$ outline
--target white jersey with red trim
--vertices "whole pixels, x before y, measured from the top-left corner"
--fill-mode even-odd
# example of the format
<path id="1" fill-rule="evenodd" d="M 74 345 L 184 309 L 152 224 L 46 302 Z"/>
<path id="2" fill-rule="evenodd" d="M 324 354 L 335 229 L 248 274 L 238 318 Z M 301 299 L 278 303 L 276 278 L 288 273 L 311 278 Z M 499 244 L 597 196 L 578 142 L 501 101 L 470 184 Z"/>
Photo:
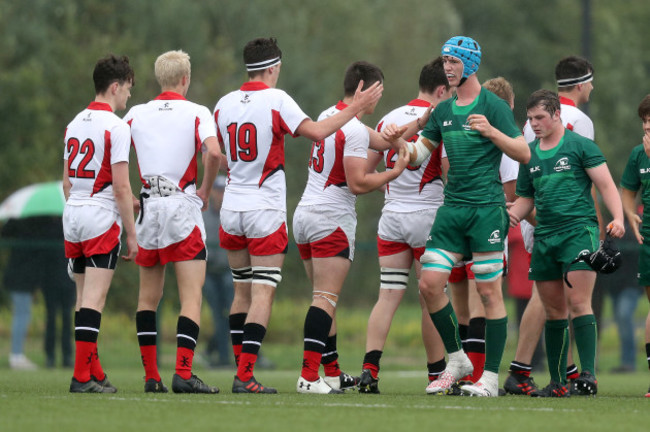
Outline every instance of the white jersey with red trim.
<path id="1" fill-rule="evenodd" d="M 67 162 L 69 179 L 71 183 L 70 195 L 67 201 L 67 205 L 97 205 L 117 212 L 112 185 L 112 165 L 121 162 L 129 162 L 130 134 L 128 125 L 113 112 L 109 104 L 97 102 L 91 102 L 87 108 L 79 113 L 66 128 L 64 141 L 65 145 L 63 159 Z"/>
<path id="2" fill-rule="evenodd" d="M 386 187 L 384 209 L 396 212 L 411 212 L 441 206 L 444 200 L 441 164 L 441 146 L 438 146 L 426 160 L 419 166 L 415 167 L 409 166 L 395 179 L 389 182 Z M 386 125 L 393 124 L 401 126 L 411 122 L 417 118 L 421 117 L 431 104 L 421 99 L 414 99 L 406 105 L 393 110 L 383 117 L 375 129 L 380 132 Z M 383 152 L 383 156 L 386 170 L 392 169 L 399 156 L 393 148 Z M 418 139 L 418 133 L 407 141 L 414 142 Z"/>
<path id="3" fill-rule="evenodd" d="M 312 149 L 308 165 L 308 181 L 298 206 L 327 205 L 327 208 L 333 208 L 345 212 L 355 212 L 356 196 L 348 188 L 345 175 L 344 164 L 344 157 L 355 157 L 367 159 L 367 152 L 369 144 L 369 134 L 366 126 L 354 117 L 340 129 L 333 134 L 320 141 L 313 142 Z M 319 121 L 334 115 L 347 107 L 346 103 L 340 102 L 338 104 L 324 111 L 319 117 Z"/>
<path id="4" fill-rule="evenodd" d="M 240 89 L 232 92 L 221 98 L 216 105 L 214 112 L 214 120 L 217 125 L 218 138 L 226 153 L 228 166 L 228 179 L 222 207 L 234 211 L 246 211 L 264 209 L 280 209 L 286 212 L 286 184 L 284 168 L 285 160 L 284 137 L 287 133 L 295 137 L 295 131 L 304 120 L 309 118 L 286 92 L 268 86 L 262 82 L 251 81 L 242 85 Z"/>
<path id="5" fill-rule="evenodd" d="M 146 185 L 146 179 L 152 176 L 162 176 L 169 180 L 186 193 L 197 205 L 202 206 L 202 201 L 196 194 L 196 187 L 198 172 L 197 154 L 204 149 L 203 142 L 210 137 L 216 137 L 216 132 L 210 111 L 205 107 L 189 101 L 179 94 L 172 92 L 163 92 L 153 100 L 145 104 L 134 106 L 123 119 L 131 126 L 132 141 L 136 152 L 142 184 Z"/>
<path id="6" fill-rule="evenodd" d="M 595 136 L 593 122 L 586 114 L 576 107 L 574 101 L 565 97 L 560 97 L 561 109 L 560 113 L 562 122 L 565 127 L 566 128 L 576 133 L 593 141 Z M 531 142 L 535 139 L 535 135 L 528 121 L 524 126 L 524 136 L 527 142 Z"/>
<path id="7" fill-rule="evenodd" d="M 506 183 L 508 182 L 517 180 L 519 169 L 519 163 L 505 154 L 503 154 L 500 165 L 499 172 L 500 178 L 502 183 Z"/>

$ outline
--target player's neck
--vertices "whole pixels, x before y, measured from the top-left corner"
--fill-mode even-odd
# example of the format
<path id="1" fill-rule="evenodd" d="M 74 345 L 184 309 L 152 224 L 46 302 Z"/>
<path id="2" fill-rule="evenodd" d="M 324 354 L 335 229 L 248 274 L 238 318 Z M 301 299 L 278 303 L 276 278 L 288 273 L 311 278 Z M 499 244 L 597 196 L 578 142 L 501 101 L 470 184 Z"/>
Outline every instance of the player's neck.
<path id="1" fill-rule="evenodd" d="M 348 106 L 352 104 L 354 100 L 354 96 L 346 96 L 340 101 L 343 103 Z M 361 111 L 356 114 L 356 118 L 359 119 L 366 113 L 363 111 Z"/>
<path id="2" fill-rule="evenodd" d="M 417 98 L 421 100 L 425 101 L 435 106 L 440 102 L 437 97 L 433 94 L 420 91 Z"/>
<path id="3" fill-rule="evenodd" d="M 475 74 L 471 74 L 462 85 L 456 87 L 456 91 L 457 99 L 456 104 L 459 106 L 463 106 L 470 105 L 479 95 L 481 91 L 481 86 L 479 81 Z"/>
<path id="4" fill-rule="evenodd" d="M 104 94 L 97 94 L 95 97 L 94 101 L 100 103 L 104 103 L 110 105 L 112 111 L 115 112 L 116 110 L 116 105 L 115 101 L 110 95 Z"/>
<path id="5" fill-rule="evenodd" d="M 572 101 L 576 107 L 579 106 L 579 98 L 577 94 L 576 94 L 572 91 L 570 92 L 558 91 L 558 95 L 560 98 L 564 98 L 568 99 Z"/>
<path id="6" fill-rule="evenodd" d="M 540 150 L 549 150 L 555 148 L 559 144 L 564 134 L 565 129 L 560 122 L 559 126 L 555 127 L 552 133 L 545 137 L 540 139 Z"/>

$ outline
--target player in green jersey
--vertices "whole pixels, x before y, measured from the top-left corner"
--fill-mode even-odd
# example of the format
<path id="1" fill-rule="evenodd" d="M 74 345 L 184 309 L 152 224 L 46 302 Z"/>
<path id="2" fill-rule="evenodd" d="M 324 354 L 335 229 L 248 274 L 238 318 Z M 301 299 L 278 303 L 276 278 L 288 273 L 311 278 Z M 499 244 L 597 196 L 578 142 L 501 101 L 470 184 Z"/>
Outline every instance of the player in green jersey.
<path id="1" fill-rule="evenodd" d="M 641 246 L 641 251 L 639 256 L 638 273 L 639 284 L 645 287 L 647 296 L 650 302 L 650 94 L 643 98 L 638 108 L 638 114 L 641 119 L 644 133 L 643 142 L 632 150 L 621 181 L 623 207 L 630 226 L 638 242 Z M 646 319 L 645 334 L 645 346 L 648 363 L 650 369 L 650 311 Z M 639 193 L 644 210 L 643 219 L 637 214 L 637 197 Z M 650 388 L 645 396 L 650 398 Z"/>
<path id="2" fill-rule="evenodd" d="M 479 44 L 469 37 L 459 36 L 452 38 L 443 45 L 442 52 L 444 66 L 450 86 L 456 88 L 456 96 L 436 106 L 420 137 L 415 143 L 408 143 L 412 165 L 417 165 L 444 141 L 450 167 L 448 173 L 444 204 L 439 209 L 421 260 L 423 271 L 419 286 L 431 317 L 443 340 L 449 359 L 446 370 L 425 389 L 430 394 L 447 393 L 456 380 L 472 372 L 473 366 L 461 346 L 456 315 L 444 290 L 453 265 L 465 257 L 472 260 L 478 290 L 486 310 L 486 357 L 484 371 L 480 379 L 474 384 L 461 386 L 462 393 L 480 396 L 498 396 L 498 371 L 507 335 L 507 318 L 501 290 L 504 241 L 509 227 L 502 184 L 499 178 L 499 166 L 503 152 L 523 164 L 529 160 L 530 152 L 506 102 L 482 87 L 476 75 L 481 57 Z M 401 134 L 399 128 L 387 126 L 383 134 L 386 139 L 395 140 Z"/>
<path id="3" fill-rule="evenodd" d="M 597 382 L 595 378 L 596 325 L 591 308 L 591 300 L 596 274 L 586 263 L 571 263 L 583 251 L 591 253 L 598 248 L 599 230 L 591 192 L 592 183 L 596 186 L 614 220 L 607 226 L 610 236 L 619 238 L 624 234 L 623 215 L 621 200 L 602 153 L 594 142 L 563 127 L 560 115 L 560 100 L 556 94 L 547 90 L 538 90 L 531 95 L 527 104 L 527 116 L 537 139 L 530 143 L 531 157 L 530 162 L 521 165 L 517 185 L 518 199 L 509 210 L 512 227 L 536 208 L 535 244 L 533 248 L 529 278 L 536 281 L 539 294 L 546 311 L 545 340 L 551 382 L 546 388 L 533 392 L 531 396 L 548 397 L 564 397 L 569 395 L 566 385 L 566 367 L 568 335 L 568 317 L 570 311 L 574 325 L 576 342 L 584 375 L 590 379 L 581 381 L 589 394 L 597 394 Z M 565 288 L 562 276 L 566 268 L 573 288 Z"/>

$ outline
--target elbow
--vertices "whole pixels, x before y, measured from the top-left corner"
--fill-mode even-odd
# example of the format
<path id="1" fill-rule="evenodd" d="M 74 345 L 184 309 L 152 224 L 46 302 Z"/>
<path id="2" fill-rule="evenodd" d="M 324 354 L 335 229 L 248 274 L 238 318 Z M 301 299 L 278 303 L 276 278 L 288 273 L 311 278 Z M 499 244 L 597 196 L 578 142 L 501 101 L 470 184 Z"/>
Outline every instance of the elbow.
<path id="1" fill-rule="evenodd" d="M 363 194 L 367 192 L 366 188 L 362 187 L 364 186 L 359 184 L 353 183 L 348 183 L 348 188 L 351 193 L 355 195 L 359 195 Z"/>

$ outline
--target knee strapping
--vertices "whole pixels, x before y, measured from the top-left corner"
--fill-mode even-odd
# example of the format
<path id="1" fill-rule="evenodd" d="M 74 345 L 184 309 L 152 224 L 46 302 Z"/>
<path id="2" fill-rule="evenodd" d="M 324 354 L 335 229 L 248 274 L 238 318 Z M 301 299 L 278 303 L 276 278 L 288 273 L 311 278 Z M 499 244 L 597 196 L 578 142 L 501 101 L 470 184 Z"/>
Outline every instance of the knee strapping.
<path id="1" fill-rule="evenodd" d="M 502 275 L 504 267 L 503 258 L 503 252 L 496 252 L 494 253 L 484 254 L 479 256 L 475 255 L 473 257 L 473 264 L 471 268 L 472 271 L 475 275 L 477 282 L 489 282 L 497 280 Z"/>
<path id="2" fill-rule="evenodd" d="M 248 267 L 236 268 L 231 268 L 231 272 L 233 277 L 233 282 L 248 283 L 252 282 L 253 276 L 253 271 L 251 267 L 247 266 Z"/>
<path id="3" fill-rule="evenodd" d="M 454 265 L 455 265 L 458 260 L 452 253 L 441 249 L 427 249 L 420 259 L 423 270 L 435 271 L 450 274 Z"/>
<path id="4" fill-rule="evenodd" d="M 409 269 L 404 269 L 381 267 L 380 285 L 380 289 L 392 289 L 403 290 L 407 288 L 409 276 Z"/>
<path id="5" fill-rule="evenodd" d="M 275 289 L 282 279 L 280 267 L 275 267 L 253 266 L 252 269 L 252 282 L 255 284 L 262 284 L 271 286 Z"/>
<path id="6" fill-rule="evenodd" d="M 338 296 L 339 295 L 325 291 L 321 291 L 315 290 L 313 293 L 313 297 L 315 298 L 317 297 L 325 299 L 332 307 L 336 308 L 337 304 Z"/>

